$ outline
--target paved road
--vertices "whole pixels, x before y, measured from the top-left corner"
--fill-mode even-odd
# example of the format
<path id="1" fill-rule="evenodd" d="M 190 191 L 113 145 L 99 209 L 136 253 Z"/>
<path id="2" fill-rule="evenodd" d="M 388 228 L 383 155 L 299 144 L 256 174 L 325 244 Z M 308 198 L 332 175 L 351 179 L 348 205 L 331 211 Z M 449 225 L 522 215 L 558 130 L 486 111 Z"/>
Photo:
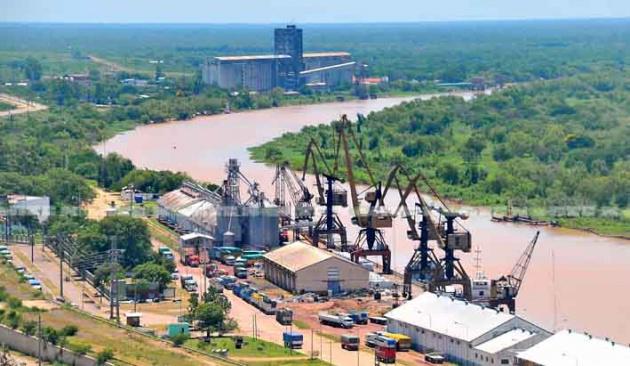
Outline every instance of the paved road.
<path id="1" fill-rule="evenodd" d="M 33 112 L 41 110 L 47 109 L 48 107 L 42 104 L 37 103 L 28 101 L 11 95 L 5 94 L 0 94 L 0 101 L 8 103 L 15 106 L 15 108 L 11 110 L 5 111 L 0 111 L 0 117 L 19 114 L 29 112 Z"/>

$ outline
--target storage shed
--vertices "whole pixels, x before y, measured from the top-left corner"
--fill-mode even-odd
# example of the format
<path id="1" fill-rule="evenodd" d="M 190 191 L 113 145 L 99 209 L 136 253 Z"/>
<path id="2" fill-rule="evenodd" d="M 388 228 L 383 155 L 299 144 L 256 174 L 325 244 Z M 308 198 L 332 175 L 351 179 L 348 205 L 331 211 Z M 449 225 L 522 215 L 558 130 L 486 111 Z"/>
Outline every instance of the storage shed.
<path id="1" fill-rule="evenodd" d="M 364 289 L 368 287 L 369 271 L 360 265 L 322 249 L 301 241 L 297 241 L 274 250 L 266 254 L 263 259 L 265 275 L 267 280 L 288 291 L 295 293 L 307 292 L 326 293 L 330 292 L 334 294 L 346 291 Z"/>
<path id="2" fill-rule="evenodd" d="M 601 339 L 588 334 L 576 332 L 569 330 L 564 330 L 557 333 L 551 337 L 522 352 L 517 355 L 519 365 L 526 366 L 573 366 L 626 365 L 630 364 L 630 347 L 615 342 L 608 339 Z"/>

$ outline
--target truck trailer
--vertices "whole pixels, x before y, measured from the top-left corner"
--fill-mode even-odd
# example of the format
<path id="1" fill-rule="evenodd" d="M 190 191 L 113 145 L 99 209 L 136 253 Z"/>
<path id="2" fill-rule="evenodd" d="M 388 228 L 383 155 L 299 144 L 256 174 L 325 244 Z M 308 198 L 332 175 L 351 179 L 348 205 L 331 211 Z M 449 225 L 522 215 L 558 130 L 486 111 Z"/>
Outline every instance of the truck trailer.
<path id="1" fill-rule="evenodd" d="M 329 325 L 331 326 L 344 328 L 348 329 L 353 327 L 354 323 L 350 317 L 346 316 L 329 314 L 329 313 L 322 312 L 317 315 L 321 324 Z"/>

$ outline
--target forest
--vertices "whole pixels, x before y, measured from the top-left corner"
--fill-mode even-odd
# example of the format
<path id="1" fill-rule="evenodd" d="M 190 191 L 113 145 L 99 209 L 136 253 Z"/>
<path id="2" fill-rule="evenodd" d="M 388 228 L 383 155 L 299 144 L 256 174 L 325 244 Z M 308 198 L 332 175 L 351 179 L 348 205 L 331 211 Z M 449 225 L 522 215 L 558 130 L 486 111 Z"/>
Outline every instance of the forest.
<path id="1" fill-rule="evenodd" d="M 538 208 L 593 206 L 599 209 L 599 218 L 618 222 L 607 230 L 629 233 L 630 221 L 623 213 L 630 203 L 630 145 L 628 139 L 630 128 L 630 74 L 624 70 L 611 69 L 550 81 L 540 81 L 529 84 L 509 87 L 467 102 L 458 97 L 444 97 L 423 101 L 417 100 L 368 115 L 360 127 L 359 139 L 372 170 L 383 179 L 394 163 L 401 163 L 415 172 L 422 172 L 444 196 L 476 205 L 505 205 L 509 199 L 515 206 Z M 305 147 L 312 138 L 322 147 L 328 158 L 334 158 L 333 131 L 329 124 L 304 128 L 300 133 L 288 133 L 252 150 L 254 158 L 270 163 L 288 161 L 295 167 L 302 167 Z M 588 223 L 581 218 L 581 225 L 605 226 L 605 220 L 594 218 Z M 367 177 L 362 166 L 357 165 L 359 179 L 365 182 Z M 359 154 L 354 146 L 352 154 Z"/>
<path id="2" fill-rule="evenodd" d="M 601 64 L 623 64 L 629 61 L 630 20 L 624 19 L 594 20 L 559 20 L 460 22 L 390 24 L 298 24 L 304 31 L 304 51 L 349 51 L 355 60 L 369 65 L 368 72 L 375 76 L 388 76 L 391 81 L 430 81 L 461 82 L 476 76 L 513 81 L 549 79 L 588 71 Z M 273 43 L 273 28 L 285 24 L 249 25 L 163 25 L 15 24 L 7 23 L 0 26 L 0 81 L 15 81 L 20 78 L 25 56 L 33 56 L 42 62 L 44 74 L 61 75 L 65 73 L 88 72 L 89 68 L 99 67 L 105 72 L 108 67 L 91 62 L 89 56 L 98 56 L 132 70 L 153 74 L 156 65 L 150 61 L 162 60 L 161 68 L 170 76 L 194 75 L 205 58 L 214 56 L 271 53 Z M 406 88 L 414 84 L 403 83 Z"/>

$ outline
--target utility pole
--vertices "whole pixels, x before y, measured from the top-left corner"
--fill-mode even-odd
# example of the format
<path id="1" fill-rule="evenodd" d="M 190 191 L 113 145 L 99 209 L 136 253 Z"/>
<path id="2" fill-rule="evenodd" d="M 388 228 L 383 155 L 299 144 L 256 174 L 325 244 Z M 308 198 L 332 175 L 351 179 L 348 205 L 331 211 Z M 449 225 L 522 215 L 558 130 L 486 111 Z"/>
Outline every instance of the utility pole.
<path id="1" fill-rule="evenodd" d="M 117 239 L 114 235 L 111 239 L 110 258 L 110 319 L 114 319 L 115 316 L 118 325 L 120 322 L 119 312 L 118 289 L 118 281 L 116 277 L 117 273 L 116 272 L 118 261 Z M 116 312 L 114 315 L 114 306 L 116 308 Z"/>
<path id="2" fill-rule="evenodd" d="M 59 280 L 60 282 L 60 297 L 64 299 L 63 284 L 63 265 L 64 255 L 64 251 L 60 244 L 62 243 L 58 243 L 59 247 L 59 254 L 60 258 L 59 262 L 60 268 L 59 266 L 60 276 Z"/>
<path id="3" fill-rule="evenodd" d="M 41 340 L 42 336 L 41 319 L 41 313 L 38 312 L 38 366 L 42 366 L 41 351 Z"/>
<path id="4" fill-rule="evenodd" d="M 311 350 L 310 359 L 313 360 L 314 358 L 313 344 L 314 340 L 314 331 L 311 327 Z"/>
<path id="5" fill-rule="evenodd" d="M 34 236 L 31 230 L 29 240 L 30 240 L 31 250 L 31 262 L 34 263 L 34 247 L 35 245 Z"/>

